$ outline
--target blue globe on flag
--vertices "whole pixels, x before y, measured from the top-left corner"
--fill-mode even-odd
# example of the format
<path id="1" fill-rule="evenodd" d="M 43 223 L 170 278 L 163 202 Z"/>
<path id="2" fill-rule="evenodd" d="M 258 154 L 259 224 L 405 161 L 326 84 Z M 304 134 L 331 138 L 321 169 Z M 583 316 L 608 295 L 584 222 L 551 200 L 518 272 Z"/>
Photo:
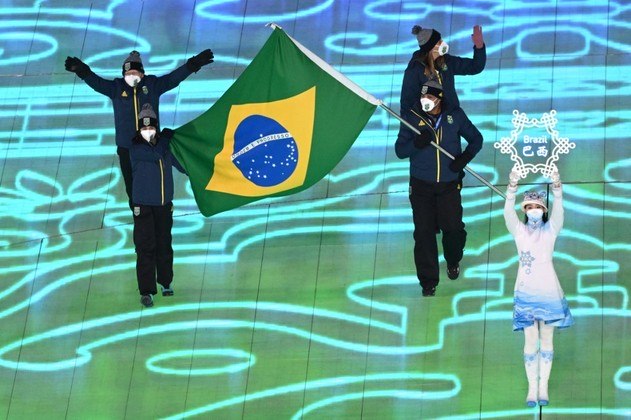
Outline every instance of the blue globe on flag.
<path id="1" fill-rule="evenodd" d="M 288 179 L 296 169 L 299 155 L 297 145 L 291 133 L 275 120 L 261 115 L 251 115 L 243 120 L 237 127 L 234 136 L 234 149 L 231 159 L 246 179 L 259 186 L 267 187 L 277 185 Z"/>

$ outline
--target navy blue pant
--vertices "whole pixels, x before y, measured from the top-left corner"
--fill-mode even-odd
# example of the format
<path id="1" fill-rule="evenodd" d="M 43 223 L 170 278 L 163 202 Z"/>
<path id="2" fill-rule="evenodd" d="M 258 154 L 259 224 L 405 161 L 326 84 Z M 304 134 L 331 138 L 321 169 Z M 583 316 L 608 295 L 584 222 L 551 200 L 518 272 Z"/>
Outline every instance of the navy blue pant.
<path id="1" fill-rule="evenodd" d="M 133 237 L 137 256 L 136 271 L 139 291 L 141 295 L 158 293 L 156 282 L 168 289 L 173 279 L 173 255 L 171 230 L 173 223 L 172 213 L 173 209 L 172 203 L 162 206 L 154 206 L 140 205 L 134 206 L 134 228 Z"/>
<path id="2" fill-rule="evenodd" d="M 436 236 L 441 230 L 444 257 L 448 265 L 455 265 L 462 259 L 466 238 L 465 225 L 462 220 L 463 212 L 461 201 L 461 182 L 457 181 L 440 183 L 422 181 L 411 177 L 410 184 L 410 200 L 413 212 L 415 246 L 414 247 L 414 257 L 417 274 L 421 286 L 425 288 L 434 287 L 439 283 L 439 268 L 437 240 Z"/>

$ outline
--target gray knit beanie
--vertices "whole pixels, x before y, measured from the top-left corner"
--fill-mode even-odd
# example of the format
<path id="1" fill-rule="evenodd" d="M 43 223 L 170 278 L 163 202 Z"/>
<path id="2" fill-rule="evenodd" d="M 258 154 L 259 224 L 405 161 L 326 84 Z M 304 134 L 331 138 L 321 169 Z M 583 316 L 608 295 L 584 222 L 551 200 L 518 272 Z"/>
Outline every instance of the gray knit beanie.
<path id="1" fill-rule="evenodd" d="M 125 60 L 122 67 L 122 71 L 123 75 L 130 70 L 136 70 L 144 74 L 145 73 L 139 51 L 133 50 Z"/>
<path id="2" fill-rule="evenodd" d="M 139 124 L 138 125 L 140 128 L 149 126 L 158 127 L 158 120 L 156 115 L 152 107 L 148 102 L 142 106 L 142 110 L 140 112 L 138 116 L 138 120 Z"/>
<path id="3" fill-rule="evenodd" d="M 430 51 L 438 42 L 442 38 L 441 34 L 437 31 L 433 29 L 429 28 L 423 28 L 417 25 L 412 28 L 412 34 L 416 35 L 417 40 L 420 48 L 421 53 L 426 53 Z"/>

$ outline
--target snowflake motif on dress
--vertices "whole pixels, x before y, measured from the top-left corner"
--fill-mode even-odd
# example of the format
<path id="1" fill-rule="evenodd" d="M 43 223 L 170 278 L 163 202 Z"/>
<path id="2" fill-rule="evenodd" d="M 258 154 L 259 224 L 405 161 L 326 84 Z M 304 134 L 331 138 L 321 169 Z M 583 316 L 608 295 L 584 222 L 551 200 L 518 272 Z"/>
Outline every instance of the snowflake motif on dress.
<path id="1" fill-rule="evenodd" d="M 527 275 L 528 274 L 532 273 L 530 267 L 532 266 L 532 262 L 536 259 L 531 255 L 530 251 L 525 252 L 521 251 L 521 255 L 519 259 L 522 266 L 526 267 L 525 271 Z"/>

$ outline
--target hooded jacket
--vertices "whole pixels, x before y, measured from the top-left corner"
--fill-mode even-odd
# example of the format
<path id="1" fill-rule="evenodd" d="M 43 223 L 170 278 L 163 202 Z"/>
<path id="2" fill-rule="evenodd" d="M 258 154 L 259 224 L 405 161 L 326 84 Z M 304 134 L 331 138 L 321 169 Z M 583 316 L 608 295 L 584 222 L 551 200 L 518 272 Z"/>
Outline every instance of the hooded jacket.
<path id="1" fill-rule="evenodd" d="M 464 150 L 474 157 L 482 148 L 483 138 L 480 132 L 471 122 L 461 108 L 453 108 L 449 111 L 442 111 L 434 123 L 428 114 L 420 110 L 420 104 L 417 100 L 415 105 L 405 118 L 412 126 L 416 127 L 420 130 L 431 130 L 432 140 L 455 157 L 462 153 L 461 138 L 465 139 L 468 144 Z M 449 166 L 453 160 L 431 145 L 420 148 L 415 147 L 414 140 L 417 134 L 402 123 L 395 145 L 395 152 L 400 159 L 409 158 L 410 162 L 410 176 L 428 182 L 452 182 L 460 179 L 459 172 L 452 171 Z"/>
<path id="2" fill-rule="evenodd" d="M 172 172 L 172 165 L 182 173 L 186 173 L 184 169 L 171 153 L 169 146 L 172 131 L 165 129 L 154 137 L 155 144 L 148 142 L 138 134 L 132 139 L 130 151 L 132 170 L 133 185 L 132 201 L 134 205 L 143 205 L 160 206 L 168 204 L 173 200 L 174 186 Z"/>
<path id="3" fill-rule="evenodd" d="M 136 135 L 138 128 L 137 123 L 142 104 L 150 103 L 155 112 L 159 117 L 159 99 L 162 94 L 176 87 L 192 73 L 185 64 L 166 75 L 162 76 L 145 75 L 136 87 L 131 87 L 121 78 L 116 78 L 112 80 L 107 80 L 91 72 L 84 78 L 85 83 L 96 91 L 110 98 L 113 104 L 116 141 L 117 146 L 131 148 L 131 140 Z"/>

